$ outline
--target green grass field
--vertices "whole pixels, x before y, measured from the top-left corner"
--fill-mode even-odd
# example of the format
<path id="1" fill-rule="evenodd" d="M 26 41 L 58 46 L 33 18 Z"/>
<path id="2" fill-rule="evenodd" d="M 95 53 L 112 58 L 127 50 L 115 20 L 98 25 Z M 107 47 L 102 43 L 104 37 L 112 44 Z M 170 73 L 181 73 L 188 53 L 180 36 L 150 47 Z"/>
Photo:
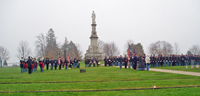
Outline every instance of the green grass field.
<path id="1" fill-rule="evenodd" d="M 186 66 L 177 66 L 163 67 L 154 67 L 152 68 L 165 69 L 174 70 L 185 71 L 196 72 L 200 72 L 200 68 L 196 68 L 196 65 L 193 66 L 193 70 L 191 67 L 191 64 L 190 66 L 189 64 L 188 69 L 186 69 Z"/>
<path id="2" fill-rule="evenodd" d="M 200 87 L 186 87 L 189 86 L 200 86 L 200 77 L 176 74 L 147 71 L 139 71 L 131 69 L 121 69 L 121 70 L 117 67 L 107 67 L 101 66 L 97 68 L 97 67 L 86 68 L 87 72 L 85 73 L 79 73 L 79 69 L 55 70 L 46 70 L 46 67 L 43 73 L 41 73 L 39 68 L 39 70 L 31 74 L 25 73 L 20 73 L 20 67 L 4 68 L 0 68 L 0 96 L 9 95 L 15 96 L 20 95 L 26 95 L 35 96 L 42 95 L 40 96 L 48 95 L 46 96 L 71 95 L 78 95 L 83 96 L 87 95 L 102 96 L 122 96 L 126 95 L 131 96 L 136 95 L 153 96 L 151 95 L 162 96 L 170 95 L 185 96 L 191 95 L 195 96 L 200 95 Z M 183 88 L 175 88 L 153 89 L 141 89 L 139 88 L 152 88 L 155 84 L 158 88 L 169 87 L 185 87 Z M 25 92 L 21 93 L 18 91 L 52 91 L 50 92 Z M 82 69 L 85 64 L 81 63 Z M 76 91 L 74 92 L 64 92 L 66 91 Z M 97 91 L 88 91 L 90 90 L 99 90 Z M 83 90 L 87 92 L 79 92 Z M 140 89 L 140 90 L 132 90 L 134 89 Z M 125 88 L 127 90 L 121 90 Z M 115 91 L 115 89 L 118 90 L 119 91 Z"/>

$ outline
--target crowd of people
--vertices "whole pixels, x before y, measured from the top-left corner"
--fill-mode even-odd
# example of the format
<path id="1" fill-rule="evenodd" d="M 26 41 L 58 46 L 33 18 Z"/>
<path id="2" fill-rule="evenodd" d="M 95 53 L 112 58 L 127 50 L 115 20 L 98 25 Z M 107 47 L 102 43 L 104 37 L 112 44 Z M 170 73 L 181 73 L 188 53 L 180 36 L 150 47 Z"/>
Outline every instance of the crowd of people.
<path id="1" fill-rule="evenodd" d="M 69 65 L 69 69 L 74 68 L 79 68 L 80 66 L 80 60 L 77 58 L 76 58 L 69 60 L 66 58 L 64 59 L 59 57 L 59 59 L 57 59 L 41 58 L 41 59 L 37 61 L 36 58 L 31 58 L 29 55 L 28 59 L 24 59 L 23 57 L 21 58 L 20 63 L 21 73 L 27 72 L 27 70 L 29 74 L 34 73 L 32 72 L 37 71 L 38 64 L 39 65 L 41 73 L 42 72 L 43 72 L 45 65 L 46 67 L 47 70 L 49 70 L 49 66 L 50 67 L 52 71 L 54 67 L 56 71 L 57 68 L 58 66 L 60 71 L 62 67 L 64 70 L 64 68 L 67 69 Z"/>
<path id="2" fill-rule="evenodd" d="M 166 55 L 159 55 L 157 56 L 153 55 L 149 56 L 149 55 L 146 56 L 145 54 L 137 56 L 136 52 L 135 54 L 131 55 L 130 57 L 125 55 L 123 58 L 121 54 L 119 57 L 115 56 L 106 58 L 105 56 L 104 61 L 104 65 L 107 66 L 119 66 L 120 69 L 122 69 L 122 66 L 125 66 L 125 70 L 127 68 L 131 68 L 131 67 L 136 70 L 149 70 L 149 67 L 154 67 L 173 66 L 185 66 L 192 65 L 192 69 L 194 64 L 198 69 L 200 61 L 200 56 L 194 55 Z M 50 67 L 52 71 L 54 67 L 56 71 L 58 66 L 60 71 L 62 69 L 60 68 L 67 69 L 69 65 L 69 69 L 74 68 L 79 68 L 80 66 L 80 61 L 78 58 L 70 59 L 70 60 L 66 58 L 64 59 L 59 57 L 59 59 L 56 59 L 42 58 L 38 61 L 34 58 L 28 57 L 28 59 L 24 59 L 23 56 L 20 61 L 21 74 L 28 71 L 29 73 L 30 74 L 37 70 L 38 64 L 40 68 L 40 70 L 42 73 L 45 65 L 47 70 L 49 70 L 49 66 Z M 96 58 L 91 58 L 85 59 L 85 67 L 91 67 L 93 64 L 93 67 L 97 66 L 98 68 L 100 64 L 98 57 Z"/>
<path id="3" fill-rule="evenodd" d="M 145 54 L 137 56 L 136 52 L 135 54 L 131 55 L 129 58 L 125 55 L 124 57 L 120 56 L 120 57 L 115 56 L 113 57 L 105 57 L 104 62 L 105 66 L 119 66 L 120 69 L 122 69 L 122 66 L 125 66 L 125 68 L 130 68 L 132 67 L 133 69 L 144 70 L 146 68 L 148 71 L 149 69 L 149 67 L 155 67 L 172 66 L 183 66 L 192 65 L 192 69 L 195 64 L 198 69 L 200 61 L 200 56 L 196 55 L 166 55 L 168 56 L 164 55 L 164 57 L 162 54 L 157 56 L 153 55 L 149 56 L 148 55 L 146 56 Z"/>

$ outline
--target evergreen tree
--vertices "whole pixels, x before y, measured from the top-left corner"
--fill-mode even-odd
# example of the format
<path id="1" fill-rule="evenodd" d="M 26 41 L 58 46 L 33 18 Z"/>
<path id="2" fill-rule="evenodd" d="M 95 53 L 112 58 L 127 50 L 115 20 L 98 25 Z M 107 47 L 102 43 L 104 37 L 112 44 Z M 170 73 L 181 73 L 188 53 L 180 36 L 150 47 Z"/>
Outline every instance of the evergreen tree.
<path id="1" fill-rule="evenodd" d="M 50 59 L 54 59 L 57 58 L 58 55 L 60 51 L 56 42 L 56 38 L 53 29 L 52 31 L 52 27 L 48 32 L 46 37 L 47 45 L 47 50 L 46 48 L 47 52 L 46 50 L 46 56 L 50 58 Z"/>

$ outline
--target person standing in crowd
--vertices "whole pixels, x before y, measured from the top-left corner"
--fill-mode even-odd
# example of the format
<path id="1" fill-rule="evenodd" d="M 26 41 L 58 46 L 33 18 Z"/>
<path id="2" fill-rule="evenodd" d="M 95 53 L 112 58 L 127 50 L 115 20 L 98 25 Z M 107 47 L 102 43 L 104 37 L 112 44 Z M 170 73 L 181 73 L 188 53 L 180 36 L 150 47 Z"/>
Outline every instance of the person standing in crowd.
<path id="1" fill-rule="evenodd" d="M 112 60 L 110 56 L 108 59 L 108 62 L 109 66 L 112 66 Z"/>
<path id="2" fill-rule="evenodd" d="M 28 61 L 29 60 L 25 59 L 25 66 L 24 67 L 26 73 L 28 69 Z"/>
<path id="3" fill-rule="evenodd" d="M 133 54 L 130 58 L 129 63 L 130 61 L 129 68 L 132 66 L 132 68 L 134 68 L 133 64 L 134 58 Z"/>
<path id="4" fill-rule="evenodd" d="M 195 63 L 193 64 L 197 65 L 197 60 L 198 58 L 196 54 L 194 57 Z"/>
<path id="5" fill-rule="evenodd" d="M 176 62 L 176 58 L 174 54 L 172 57 L 172 66 L 173 66 L 177 65 L 175 64 Z"/>
<path id="6" fill-rule="evenodd" d="M 77 56 L 77 62 L 76 65 L 78 69 L 80 66 L 80 60 Z"/>
<path id="7" fill-rule="evenodd" d="M 58 64 L 58 60 L 54 59 L 55 69 L 56 71 Z"/>
<path id="8" fill-rule="evenodd" d="M 32 56 L 31 58 L 32 64 L 32 69 L 31 71 L 33 74 L 34 70 L 34 64 Z"/>
<path id="9" fill-rule="evenodd" d="M 165 67 L 166 65 L 166 55 L 164 55 L 163 58 L 163 63 Z"/>
<path id="10" fill-rule="evenodd" d="M 95 59 L 97 58 L 93 57 L 91 60 L 93 67 L 95 67 L 96 62 Z"/>
<path id="11" fill-rule="evenodd" d="M 39 60 L 40 68 L 41 72 L 43 72 L 44 64 L 44 62 L 42 58 Z"/>
<path id="12" fill-rule="evenodd" d="M 51 64 L 51 70 L 53 70 L 54 60 L 52 58 L 50 62 Z"/>
<path id="13" fill-rule="evenodd" d="M 37 72 L 38 62 L 36 58 L 35 57 L 35 63 L 36 61 L 35 68 Z"/>
<path id="14" fill-rule="evenodd" d="M 191 68 L 193 68 L 195 60 L 196 59 L 192 56 L 194 55 L 191 55 Z"/>
<path id="15" fill-rule="evenodd" d="M 126 54 L 124 58 L 125 70 L 127 67 L 128 61 L 128 57 L 127 59 Z"/>
<path id="16" fill-rule="evenodd" d="M 33 61 L 34 67 L 34 71 L 38 70 L 37 69 L 37 61 L 35 57 Z"/>
<path id="17" fill-rule="evenodd" d="M 88 67 L 92 67 L 91 66 L 93 62 L 92 63 L 92 58 L 90 56 L 89 63 Z"/>
<path id="18" fill-rule="evenodd" d="M 153 56 L 153 67 L 156 67 L 156 58 L 154 53 Z"/>
<path id="19" fill-rule="evenodd" d="M 173 66 L 177 66 L 177 57 L 178 56 L 174 55 L 174 59 L 175 65 Z"/>
<path id="20" fill-rule="evenodd" d="M 69 69 L 72 69 L 73 62 L 74 61 L 70 59 Z"/>
<path id="21" fill-rule="evenodd" d="M 97 67 L 99 67 L 99 58 L 97 56 L 96 61 Z"/>
<path id="22" fill-rule="evenodd" d="M 31 74 L 32 70 L 32 61 L 29 55 L 28 60 L 28 66 L 29 74 Z"/>
<path id="23" fill-rule="evenodd" d="M 158 56 L 156 56 L 156 67 L 159 67 L 160 66 L 159 61 L 160 61 Z"/>
<path id="24" fill-rule="evenodd" d="M 49 58 L 46 58 L 45 63 L 47 71 L 49 68 L 49 62 L 50 64 Z"/>
<path id="25" fill-rule="evenodd" d="M 60 71 L 63 63 L 62 58 L 58 61 L 60 61 L 59 68 Z"/>
<path id="26" fill-rule="evenodd" d="M 163 67 L 163 62 L 164 62 L 162 54 L 160 56 L 160 66 Z"/>
<path id="27" fill-rule="evenodd" d="M 113 66 L 113 58 L 114 57 L 110 56 L 110 60 L 111 62 L 110 66 Z"/>
<path id="28" fill-rule="evenodd" d="M 143 56 L 140 55 L 138 59 L 138 65 L 137 70 L 145 70 L 145 67 L 144 60 Z"/>
<path id="29" fill-rule="evenodd" d="M 120 61 L 118 61 L 120 64 L 120 69 L 122 69 L 122 63 L 124 62 L 124 58 L 123 60 L 122 56 L 121 54 L 118 60 Z"/>
<path id="30" fill-rule="evenodd" d="M 185 64 L 185 57 L 182 53 L 181 58 L 181 66 L 184 66 Z"/>
<path id="31" fill-rule="evenodd" d="M 66 69 L 67 69 L 68 63 L 69 63 L 67 59 L 68 58 L 65 58 L 64 63 Z"/>
<path id="32" fill-rule="evenodd" d="M 114 60 L 114 65 L 117 66 L 118 65 L 117 58 L 115 55 Z"/>
<path id="33" fill-rule="evenodd" d="M 134 62 L 133 64 L 134 66 L 135 71 L 137 67 L 138 58 L 136 53 L 134 53 L 134 58 L 133 62 Z"/>
<path id="34" fill-rule="evenodd" d="M 166 58 L 166 65 L 169 66 L 169 55 L 167 55 Z"/>
<path id="35" fill-rule="evenodd" d="M 178 60 L 179 64 L 178 62 L 179 66 L 181 66 L 181 57 L 182 56 L 178 55 Z"/>
<path id="36" fill-rule="evenodd" d="M 146 58 L 145 57 L 146 67 L 147 71 L 149 71 L 150 59 L 148 54 Z"/>
<path id="37" fill-rule="evenodd" d="M 20 62 L 21 73 L 23 73 L 25 71 L 24 68 L 25 62 L 22 56 Z"/>
<path id="38" fill-rule="evenodd" d="M 185 55 L 185 66 L 187 66 L 188 65 L 188 61 L 189 59 L 188 55 Z"/>
<path id="39" fill-rule="evenodd" d="M 146 67 L 146 61 L 145 60 L 146 56 L 147 55 L 143 54 L 143 59 L 145 67 Z"/>
<path id="40" fill-rule="evenodd" d="M 105 66 L 107 66 L 108 62 L 107 57 L 105 55 L 104 62 Z"/>
<path id="41" fill-rule="evenodd" d="M 89 61 L 89 59 L 85 58 L 85 67 L 88 67 Z"/>
<path id="42" fill-rule="evenodd" d="M 172 63 L 173 59 L 173 55 L 170 54 L 170 59 L 169 57 L 170 62 L 170 66 L 172 66 L 173 61 Z"/>
<path id="43" fill-rule="evenodd" d="M 76 58 L 74 58 L 74 62 L 73 67 L 74 69 L 76 67 L 78 62 Z"/>
<path id="44" fill-rule="evenodd" d="M 150 66 L 152 69 L 153 65 L 153 56 L 151 54 L 150 59 Z"/>

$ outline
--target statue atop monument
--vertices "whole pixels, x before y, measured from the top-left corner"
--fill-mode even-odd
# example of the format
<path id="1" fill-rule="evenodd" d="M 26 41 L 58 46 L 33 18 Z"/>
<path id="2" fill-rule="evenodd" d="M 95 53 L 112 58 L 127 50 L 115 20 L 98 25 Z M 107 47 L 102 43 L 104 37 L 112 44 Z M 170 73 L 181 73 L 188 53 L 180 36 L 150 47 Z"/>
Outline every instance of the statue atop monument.
<path id="1" fill-rule="evenodd" d="M 94 10 L 91 17 L 92 17 L 92 23 L 95 24 L 96 23 L 95 20 L 96 16 L 94 12 Z"/>
<path id="2" fill-rule="evenodd" d="M 86 50 L 85 58 L 87 59 L 92 57 L 93 58 L 99 57 L 98 58 L 100 59 L 98 60 L 103 60 L 105 55 L 104 54 L 101 49 L 98 45 L 98 38 L 96 30 L 96 25 L 97 27 L 96 21 L 95 23 L 96 16 L 93 10 L 92 14 L 91 18 L 92 16 L 92 22 L 91 27 L 92 25 L 92 30 L 90 38 L 90 44 L 88 48 L 88 50 Z"/>

